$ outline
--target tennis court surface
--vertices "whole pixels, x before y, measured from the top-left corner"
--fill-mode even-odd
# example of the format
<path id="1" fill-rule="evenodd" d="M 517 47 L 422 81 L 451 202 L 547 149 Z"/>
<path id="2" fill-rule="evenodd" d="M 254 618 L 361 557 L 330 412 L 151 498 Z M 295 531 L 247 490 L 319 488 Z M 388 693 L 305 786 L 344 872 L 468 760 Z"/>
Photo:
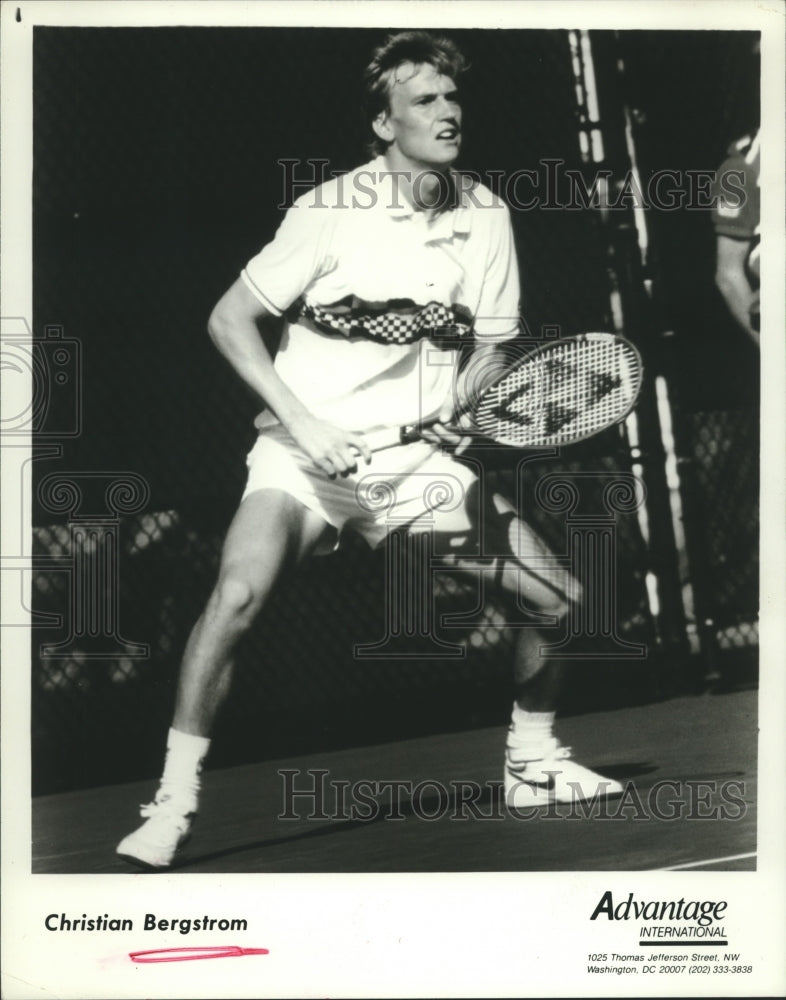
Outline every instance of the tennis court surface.
<path id="1" fill-rule="evenodd" d="M 502 808 L 497 787 L 501 780 L 505 728 L 479 729 L 205 772 L 202 810 L 182 866 L 182 872 L 400 872 L 654 870 L 658 869 L 753 870 L 756 865 L 756 807 L 757 692 L 752 690 L 685 698 L 558 720 L 558 734 L 579 761 L 627 784 L 623 799 L 582 809 L 569 804 L 525 810 L 516 818 Z M 132 873 L 138 871 L 114 855 L 115 844 L 139 822 L 137 805 L 153 798 L 157 782 L 152 780 L 39 797 L 33 800 L 33 873 Z M 287 791 L 323 791 L 321 799 L 313 794 L 287 797 Z M 393 793 L 383 782 L 401 782 Z"/>

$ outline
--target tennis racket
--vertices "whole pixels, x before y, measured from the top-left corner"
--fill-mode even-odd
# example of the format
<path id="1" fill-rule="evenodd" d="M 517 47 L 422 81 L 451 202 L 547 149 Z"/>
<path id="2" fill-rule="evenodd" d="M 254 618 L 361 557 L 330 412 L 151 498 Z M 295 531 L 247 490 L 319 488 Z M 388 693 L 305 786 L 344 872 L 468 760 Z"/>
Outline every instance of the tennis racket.
<path id="1" fill-rule="evenodd" d="M 639 352 L 628 340 L 613 334 L 592 332 L 558 340 L 540 346 L 511 365 L 504 374 L 478 390 L 464 412 L 471 422 L 460 433 L 474 435 L 517 448 L 543 448 L 572 444 L 594 435 L 625 418 L 635 404 L 642 384 L 643 366 Z M 373 452 L 416 440 L 425 424 L 379 430 L 365 435 Z"/>

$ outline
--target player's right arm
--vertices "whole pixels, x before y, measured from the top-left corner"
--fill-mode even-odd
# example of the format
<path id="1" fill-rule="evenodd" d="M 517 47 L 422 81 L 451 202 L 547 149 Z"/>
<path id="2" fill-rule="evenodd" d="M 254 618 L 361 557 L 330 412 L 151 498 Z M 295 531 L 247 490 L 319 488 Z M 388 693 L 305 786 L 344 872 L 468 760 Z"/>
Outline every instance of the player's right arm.
<path id="1" fill-rule="evenodd" d="M 275 370 L 271 356 L 259 332 L 257 323 L 273 316 L 250 291 L 242 280 L 238 279 L 221 298 L 212 311 L 208 323 L 208 332 L 214 344 L 238 374 L 272 411 L 299 446 L 317 466 L 330 476 L 347 473 L 357 468 L 357 456 L 361 454 L 367 463 L 371 461 L 371 453 L 362 435 L 344 430 L 314 416 L 286 385 Z"/>

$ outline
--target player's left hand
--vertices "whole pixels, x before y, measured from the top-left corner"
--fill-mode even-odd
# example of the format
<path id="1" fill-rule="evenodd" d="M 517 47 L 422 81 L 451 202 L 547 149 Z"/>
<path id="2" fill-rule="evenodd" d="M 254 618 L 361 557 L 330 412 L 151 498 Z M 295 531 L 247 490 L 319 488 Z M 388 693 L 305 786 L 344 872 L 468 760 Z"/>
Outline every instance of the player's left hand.
<path id="1" fill-rule="evenodd" d="M 422 428 L 420 432 L 422 438 L 433 443 L 449 447 L 458 455 L 463 453 L 472 441 L 472 436 L 464 432 L 467 426 L 468 417 L 464 414 L 455 417 L 453 404 L 443 407 L 436 422 Z"/>

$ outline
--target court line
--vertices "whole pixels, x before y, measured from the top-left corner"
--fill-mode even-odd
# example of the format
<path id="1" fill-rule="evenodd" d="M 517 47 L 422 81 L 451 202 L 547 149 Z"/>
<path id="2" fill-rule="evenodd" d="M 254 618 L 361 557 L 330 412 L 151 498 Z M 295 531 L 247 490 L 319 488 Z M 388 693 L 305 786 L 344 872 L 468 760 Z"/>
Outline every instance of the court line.
<path id="1" fill-rule="evenodd" d="M 719 864 L 725 862 L 745 859 L 757 856 L 757 851 L 722 857 L 709 859 L 687 863 L 656 869 L 666 871 L 687 869 L 706 865 Z"/>

